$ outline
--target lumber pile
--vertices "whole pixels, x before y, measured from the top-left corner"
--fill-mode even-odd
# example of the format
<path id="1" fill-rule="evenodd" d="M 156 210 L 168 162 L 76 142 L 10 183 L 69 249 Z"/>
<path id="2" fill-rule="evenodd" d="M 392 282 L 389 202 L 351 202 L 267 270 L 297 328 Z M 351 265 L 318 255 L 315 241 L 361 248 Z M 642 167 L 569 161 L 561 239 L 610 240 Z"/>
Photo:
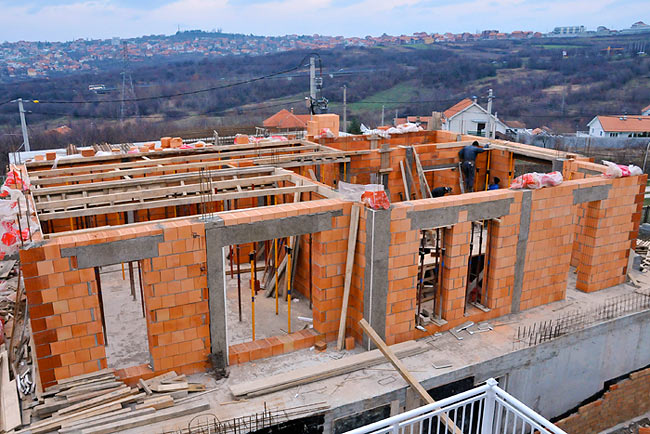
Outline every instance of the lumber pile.
<path id="1" fill-rule="evenodd" d="M 173 371 L 148 380 L 139 380 L 137 387 L 129 387 L 117 377 L 112 369 L 104 369 L 96 372 L 62 380 L 57 385 L 47 388 L 43 394 L 43 401 L 32 408 L 32 415 L 36 420 L 18 433 L 41 433 L 58 432 L 62 434 L 94 434 L 118 432 L 131 428 L 150 424 L 209 409 L 209 403 L 202 401 L 189 402 L 191 398 L 188 393 L 205 391 L 205 386 L 197 383 L 190 383 L 184 375 L 178 375 Z"/>
<path id="2" fill-rule="evenodd" d="M 260 396 L 269 393 L 345 374 L 386 362 L 380 350 L 373 350 L 313 366 L 299 369 L 294 369 L 289 372 L 230 386 L 230 390 L 235 397 L 239 398 Z M 412 340 L 390 346 L 391 350 L 400 358 L 411 356 L 427 351 L 427 347 L 423 344 Z"/>
<path id="3" fill-rule="evenodd" d="M 640 268 L 642 272 L 647 272 L 650 268 L 650 240 L 645 240 L 637 239 L 636 247 L 635 248 L 635 252 L 641 257 L 641 261 Z"/>

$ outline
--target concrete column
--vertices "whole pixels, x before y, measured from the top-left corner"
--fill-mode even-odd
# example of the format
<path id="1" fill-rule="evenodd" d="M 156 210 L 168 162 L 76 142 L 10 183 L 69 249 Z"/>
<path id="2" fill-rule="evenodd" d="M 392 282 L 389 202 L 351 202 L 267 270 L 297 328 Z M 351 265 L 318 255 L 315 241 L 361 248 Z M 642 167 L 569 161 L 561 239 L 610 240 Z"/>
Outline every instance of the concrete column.
<path id="1" fill-rule="evenodd" d="M 207 275 L 209 298 L 210 331 L 211 351 L 216 364 L 215 368 L 225 368 L 228 363 L 227 315 L 226 314 L 226 292 L 224 268 L 224 260 L 223 247 L 221 243 L 218 239 L 218 230 L 214 228 L 206 229 L 206 247 Z"/>
<path id="2" fill-rule="evenodd" d="M 520 311 L 521 298 L 523 286 L 527 247 L 531 221 L 532 194 L 532 190 L 522 190 L 522 199 L 518 240 L 516 250 L 516 258 L 513 290 L 511 312 L 515 313 Z"/>
<path id="3" fill-rule="evenodd" d="M 376 210 L 366 209 L 366 263 L 364 281 L 364 317 L 382 339 L 385 339 L 386 321 L 386 312 L 389 276 L 388 264 L 389 260 L 390 232 L 391 210 Z M 364 347 L 370 349 L 375 347 L 364 333 L 363 340 Z"/>

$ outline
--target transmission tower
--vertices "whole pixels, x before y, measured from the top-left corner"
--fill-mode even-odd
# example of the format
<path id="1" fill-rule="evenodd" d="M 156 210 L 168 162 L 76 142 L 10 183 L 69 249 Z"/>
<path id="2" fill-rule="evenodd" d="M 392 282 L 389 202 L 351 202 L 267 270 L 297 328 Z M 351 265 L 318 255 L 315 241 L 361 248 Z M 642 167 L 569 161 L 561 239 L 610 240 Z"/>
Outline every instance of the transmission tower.
<path id="1" fill-rule="evenodd" d="M 126 114 L 127 104 L 127 100 L 135 100 L 136 97 L 129 65 L 127 41 L 122 41 L 122 69 L 121 73 L 122 79 L 121 94 L 120 117 L 120 121 L 123 122 Z M 136 101 L 132 101 L 134 115 L 138 116 L 139 112 L 137 103 Z"/>

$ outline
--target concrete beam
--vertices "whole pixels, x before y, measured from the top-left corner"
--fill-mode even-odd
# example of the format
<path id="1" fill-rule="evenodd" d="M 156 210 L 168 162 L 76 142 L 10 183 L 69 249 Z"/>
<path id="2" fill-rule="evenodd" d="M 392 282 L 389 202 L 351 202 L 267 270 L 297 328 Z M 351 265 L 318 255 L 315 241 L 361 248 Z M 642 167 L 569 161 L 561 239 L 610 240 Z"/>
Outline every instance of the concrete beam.
<path id="1" fill-rule="evenodd" d="M 519 233 L 516 251 L 516 258 L 513 289 L 511 307 L 511 312 L 520 312 L 521 297 L 523 286 L 527 246 L 530 228 L 531 218 L 532 194 L 532 190 L 522 190 L 522 198 Z"/>
<path id="2" fill-rule="evenodd" d="M 118 264 L 150 258 L 159 256 L 158 244 L 164 241 L 163 235 L 156 235 L 154 236 L 148 236 L 91 245 L 74 247 L 61 249 L 61 253 L 62 257 L 77 257 L 77 266 L 79 269 Z"/>
<path id="3" fill-rule="evenodd" d="M 608 198 L 609 192 L 612 186 L 611 184 L 603 184 L 605 185 L 600 185 L 589 187 L 580 188 L 573 190 L 573 205 L 589 202 L 604 200 Z"/>
<path id="4" fill-rule="evenodd" d="M 511 198 L 500 199 L 473 204 L 460 205 L 421 211 L 412 211 L 407 213 L 407 217 L 411 219 L 411 229 L 420 230 L 453 225 L 459 223 L 459 213 L 463 211 L 468 211 L 468 221 L 478 221 L 497 218 L 509 214 L 510 205 L 515 201 Z"/>

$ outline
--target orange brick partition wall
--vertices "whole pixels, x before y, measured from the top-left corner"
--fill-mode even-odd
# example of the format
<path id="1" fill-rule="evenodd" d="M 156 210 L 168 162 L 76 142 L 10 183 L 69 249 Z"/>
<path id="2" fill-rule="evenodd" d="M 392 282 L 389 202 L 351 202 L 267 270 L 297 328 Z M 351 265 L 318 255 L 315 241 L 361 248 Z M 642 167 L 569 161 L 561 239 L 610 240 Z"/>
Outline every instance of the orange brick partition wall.
<path id="1" fill-rule="evenodd" d="M 650 411 L 650 367 L 630 374 L 628 378 L 611 385 L 602 397 L 590 403 L 580 407 L 577 412 L 555 423 L 560 428 L 569 433 L 597 433 L 640 416 Z"/>

